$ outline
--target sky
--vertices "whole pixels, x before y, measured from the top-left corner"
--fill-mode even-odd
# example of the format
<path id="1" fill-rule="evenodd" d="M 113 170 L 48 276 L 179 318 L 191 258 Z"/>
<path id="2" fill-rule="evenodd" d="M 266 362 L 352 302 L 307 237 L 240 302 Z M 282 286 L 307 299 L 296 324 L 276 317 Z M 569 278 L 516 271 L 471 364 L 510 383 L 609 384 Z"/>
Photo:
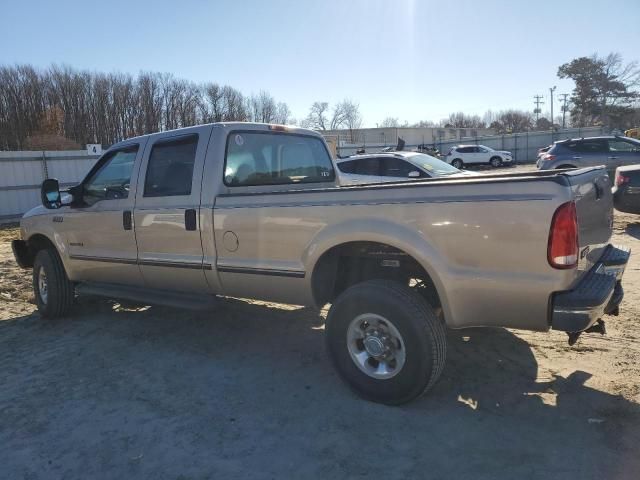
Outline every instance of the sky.
<path id="1" fill-rule="evenodd" d="M 558 66 L 577 57 L 619 52 L 625 61 L 640 60 L 640 1 L 540 0 L 493 1 L 447 0 L 323 0 L 215 1 L 195 0 L 165 1 L 116 0 L 34 1 L 0 0 L 0 65 L 27 64 L 45 68 L 54 63 L 92 71 L 138 73 L 142 71 L 168 72 L 195 82 L 211 81 L 236 87 L 246 94 L 267 90 L 279 101 L 286 101 L 296 118 L 304 118 L 314 100 L 332 104 L 347 98 L 359 103 L 365 126 L 375 126 L 387 117 L 397 117 L 400 121 L 439 120 L 456 111 L 481 115 L 486 111 L 513 108 L 533 110 L 533 95 L 544 95 L 543 113 L 549 109 L 549 88 L 557 85 L 556 94 L 572 92 L 573 82 L 556 78 Z"/>

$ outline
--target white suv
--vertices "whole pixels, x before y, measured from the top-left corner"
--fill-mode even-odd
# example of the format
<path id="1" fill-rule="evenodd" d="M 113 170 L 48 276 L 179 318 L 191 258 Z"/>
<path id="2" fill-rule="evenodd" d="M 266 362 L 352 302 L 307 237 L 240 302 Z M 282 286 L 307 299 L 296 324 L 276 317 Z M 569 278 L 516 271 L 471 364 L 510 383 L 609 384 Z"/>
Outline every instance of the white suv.
<path id="1" fill-rule="evenodd" d="M 464 165 L 477 164 L 489 164 L 494 167 L 499 167 L 503 164 L 511 164 L 513 160 L 511 152 L 505 151 L 497 151 L 482 145 L 459 145 L 451 149 L 445 158 L 446 162 L 459 169 L 463 168 Z"/>

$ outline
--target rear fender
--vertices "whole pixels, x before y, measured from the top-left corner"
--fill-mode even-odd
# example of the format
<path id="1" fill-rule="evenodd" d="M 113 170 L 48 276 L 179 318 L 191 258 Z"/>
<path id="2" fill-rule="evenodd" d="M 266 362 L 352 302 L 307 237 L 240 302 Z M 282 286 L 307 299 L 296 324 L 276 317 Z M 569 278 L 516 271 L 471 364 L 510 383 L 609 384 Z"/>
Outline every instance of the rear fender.
<path id="1" fill-rule="evenodd" d="M 375 242 L 385 244 L 403 251 L 415 259 L 429 275 L 435 284 L 445 315 L 445 319 L 450 318 L 451 312 L 447 294 L 442 279 L 438 272 L 445 269 L 446 265 L 440 254 L 417 232 L 403 225 L 381 219 L 364 219 L 360 220 L 353 220 L 332 225 L 321 231 L 310 243 L 303 253 L 302 261 L 307 272 L 313 272 L 316 265 L 321 256 L 332 248 L 350 242 Z"/>

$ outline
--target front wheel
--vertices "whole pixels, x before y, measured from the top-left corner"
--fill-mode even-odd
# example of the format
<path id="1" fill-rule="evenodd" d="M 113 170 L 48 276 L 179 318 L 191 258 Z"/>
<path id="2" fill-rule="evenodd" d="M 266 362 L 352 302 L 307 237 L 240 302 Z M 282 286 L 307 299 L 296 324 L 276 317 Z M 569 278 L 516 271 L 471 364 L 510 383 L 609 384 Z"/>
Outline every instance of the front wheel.
<path id="1" fill-rule="evenodd" d="M 497 168 L 501 166 L 502 164 L 502 160 L 501 158 L 496 156 L 497 157 L 493 157 L 490 159 L 490 163 L 492 167 Z"/>
<path id="2" fill-rule="evenodd" d="M 462 169 L 463 167 L 463 161 L 460 159 L 454 159 L 451 163 L 452 166 L 458 169 Z"/>
<path id="3" fill-rule="evenodd" d="M 406 403 L 425 393 L 437 380 L 443 369 L 446 356 L 445 327 L 429 305 L 418 293 L 399 283 L 380 280 L 373 280 L 354 285 L 341 294 L 330 309 L 325 326 L 326 340 L 329 354 L 339 374 L 356 393 L 369 400 L 392 405 Z"/>
<path id="4" fill-rule="evenodd" d="M 45 249 L 39 251 L 34 259 L 33 270 L 33 286 L 35 298 L 38 310 L 43 317 L 51 318 L 55 318 L 63 316 L 68 312 L 73 302 L 74 294 L 74 288 L 72 283 L 68 279 L 61 260 L 57 252 L 53 249 Z"/>

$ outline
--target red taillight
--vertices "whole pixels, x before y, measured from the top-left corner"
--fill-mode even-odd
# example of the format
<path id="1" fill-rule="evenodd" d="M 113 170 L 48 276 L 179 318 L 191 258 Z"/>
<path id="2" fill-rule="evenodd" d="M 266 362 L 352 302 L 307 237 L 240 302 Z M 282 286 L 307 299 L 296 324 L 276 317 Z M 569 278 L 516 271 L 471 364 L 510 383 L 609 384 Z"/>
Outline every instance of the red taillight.
<path id="1" fill-rule="evenodd" d="M 551 161 L 555 160 L 556 156 L 551 154 L 547 154 L 542 157 L 543 162 L 544 161 Z"/>
<path id="2" fill-rule="evenodd" d="M 616 172 L 615 185 L 617 186 L 621 186 L 629 182 L 630 180 L 630 178 L 618 172 L 617 174 Z"/>
<path id="3" fill-rule="evenodd" d="M 564 269 L 572 268 L 577 265 L 578 257 L 578 230 L 576 206 L 574 202 L 567 202 L 559 207 L 554 214 L 551 224 L 548 243 L 548 262 L 553 268 Z"/>

